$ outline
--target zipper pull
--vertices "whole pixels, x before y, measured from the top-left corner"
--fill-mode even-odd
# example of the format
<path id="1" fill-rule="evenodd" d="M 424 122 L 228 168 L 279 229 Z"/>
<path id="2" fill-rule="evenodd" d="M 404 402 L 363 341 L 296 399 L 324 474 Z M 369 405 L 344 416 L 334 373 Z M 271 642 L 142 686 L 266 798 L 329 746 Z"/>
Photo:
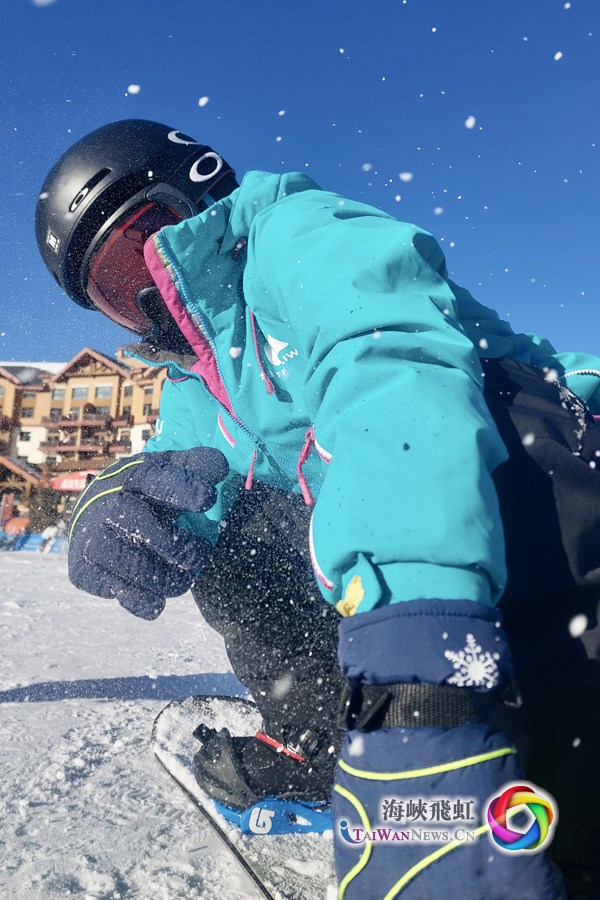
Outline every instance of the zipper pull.
<path id="1" fill-rule="evenodd" d="M 303 472 L 303 467 L 311 453 L 315 440 L 314 428 L 311 426 L 307 431 L 305 437 L 305 441 L 298 458 L 297 469 L 297 473 L 298 483 L 300 487 L 305 504 L 310 507 L 314 506 L 315 502 L 309 487 L 305 476 Z"/>
<path id="2" fill-rule="evenodd" d="M 256 449 L 254 449 L 249 469 L 247 475 L 245 483 L 245 490 L 252 491 L 253 483 L 253 472 L 257 454 Z"/>

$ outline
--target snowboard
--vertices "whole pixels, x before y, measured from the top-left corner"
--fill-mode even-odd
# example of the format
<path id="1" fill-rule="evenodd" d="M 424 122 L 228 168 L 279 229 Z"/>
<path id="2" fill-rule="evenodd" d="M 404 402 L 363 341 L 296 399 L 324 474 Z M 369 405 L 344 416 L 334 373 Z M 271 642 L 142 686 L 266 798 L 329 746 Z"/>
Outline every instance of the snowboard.
<path id="1" fill-rule="evenodd" d="M 254 735 L 261 725 L 261 718 L 254 704 L 246 699 L 222 696 L 196 696 L 170 702 L 157 716 L 152 730 L 152 749 L 158 761 L 195 807 L 204 820 L 252 881 L 259 893 L 270 900 L 317 900 L 336 896 L 330 811 L 309 810 L 304 805 L 268 800 L 255 805 L 243 816 L 232 814 L 203 792 L 195 781 L 193 758 L 200 746 L 193 733 L 200 722 L 218 730 L 225 727 L 234 735 Z M 306 833 L 284 833 L 286 817 L 295 827 L 312 829 Z M 322 828 L 322 833 L 313 833 L 312 827 Z"/>

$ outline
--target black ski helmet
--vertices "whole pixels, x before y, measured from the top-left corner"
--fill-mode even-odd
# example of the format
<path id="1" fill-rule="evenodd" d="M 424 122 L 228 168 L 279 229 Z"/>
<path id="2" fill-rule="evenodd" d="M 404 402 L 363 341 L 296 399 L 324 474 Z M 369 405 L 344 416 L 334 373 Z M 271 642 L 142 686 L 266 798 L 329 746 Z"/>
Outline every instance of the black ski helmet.
<path id="1" fill-rule="evenodd" d="M 102 126 L 76 142 L 55 164 L 43 184 L 37 204 L 35 222 L 37 243 L 46 266 L 69 297 L 85 308 L 98 309 L 86 290 L 87 269 L 92 253 L 110 233 L 113 226 L 142 204 L 155 205 L 175 213 L 162 224 L 193 216 L 214 201 L 230 194 L 237 186 L 233 170 L 219 154 L 178 130 L 153 121 L 128 119 Z"/>

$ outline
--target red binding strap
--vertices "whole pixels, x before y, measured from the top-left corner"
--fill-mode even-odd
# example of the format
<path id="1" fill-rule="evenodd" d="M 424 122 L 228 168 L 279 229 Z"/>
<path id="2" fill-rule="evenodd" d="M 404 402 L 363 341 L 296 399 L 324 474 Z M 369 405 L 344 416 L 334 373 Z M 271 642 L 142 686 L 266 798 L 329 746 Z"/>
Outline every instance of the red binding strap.
<path id="1" fill-rule="evenodd" d="M 307 762 L 306 758 L 297 753 L 281 743 L 270 737 L 262 731 L 258 731 L 255 736 L 255 738 L 263 742 L 273 749 L 300 762 Z"/>

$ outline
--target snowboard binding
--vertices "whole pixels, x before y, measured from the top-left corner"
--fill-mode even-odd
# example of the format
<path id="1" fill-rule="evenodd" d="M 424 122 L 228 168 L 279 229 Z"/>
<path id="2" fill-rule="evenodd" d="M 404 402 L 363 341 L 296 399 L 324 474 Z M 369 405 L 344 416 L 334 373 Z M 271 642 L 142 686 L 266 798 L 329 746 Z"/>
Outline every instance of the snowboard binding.
<path id="1" fill-rule="evenodd" d="M 309 731 L 294 734 L 294 742 L 282 743 L 261 730 L 255 736 L 233 737 L 225 727 L 217 731 L 201 723 L 194 732 L 194 737 L 202 743 L 194 757 L 195 777 L 200 788 L 212 797 L 219 812 L 245 834 L 321 833 L 332 828 L 332 817 L 328 807 L 335 757 L 320 745 L 319 736 Z"/>

